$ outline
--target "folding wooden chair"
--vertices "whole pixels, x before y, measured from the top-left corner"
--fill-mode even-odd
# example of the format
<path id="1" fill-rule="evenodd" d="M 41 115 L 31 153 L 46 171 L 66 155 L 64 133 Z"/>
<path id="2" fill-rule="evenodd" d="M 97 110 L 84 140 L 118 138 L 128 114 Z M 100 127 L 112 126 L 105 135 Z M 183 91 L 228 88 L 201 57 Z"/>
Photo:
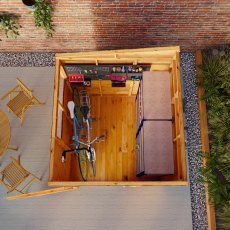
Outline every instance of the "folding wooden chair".
<path id="1" fill-rule="evenodd" d="M 40 180 L 40 179 L 31 173 L 29 172 L 20 165 L 19 161 L 11 157 L 12 162 L 3 169 L 0 174 L 1 174 L 0 183 L 8 190 L 7 193 L 9 193 L 15 191 L 15 190 L 23 194 L 24 194 L 24 191 L 30 186 L 32 182 L 36 180 Z M 24 183 L 23 188 L 19 189 L 18 187 L 23 183 Z M 26 180 L 28 179 L 28 181 L 26 184 Z M 30 181 L 29 179 L 30 176 Z"/>
<path id="2" fill-rule="evenodd" d="M 26 86 L 17 78 L 18 86 L 17 86 L 11 90 L 5 95 L 0 99 L 3 100 L 8 96 L 9 96 L 9 101 L 7 105 L 8 109 L 9 112 L 13 112 L 19 119 L 20 120 L 20 124 L 22 125 L 24 118 L 24 114 L 27 109 L 31 106 L 37 106 L 45 104 L 45 103 L 38 102 L 40 101 L 34 97 L 31 90 Z M 16 93 L 16 94 L 18 94 L 13 97 L 11 96 Z"/>

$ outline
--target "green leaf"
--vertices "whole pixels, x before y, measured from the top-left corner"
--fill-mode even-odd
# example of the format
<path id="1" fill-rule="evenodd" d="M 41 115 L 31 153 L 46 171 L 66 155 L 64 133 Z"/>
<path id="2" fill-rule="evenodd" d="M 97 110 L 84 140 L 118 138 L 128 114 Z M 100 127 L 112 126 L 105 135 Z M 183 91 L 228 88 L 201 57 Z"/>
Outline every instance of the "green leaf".
<path id="1" fill-rule="evenodd" d="M 18 28 L 19 27 L 16 21 L 17 18 L 15 16 L 8 14 L 3 14 L 5 15 L 0 15 L 0 29 L 4 30 L 6 37 L 15 38 L 19 35 Z"/>
<path id="2" fill-rule="evenodd" d="M 47 35 L 47 37 L 52 37 L 52 35 L 54 31 L 52 23 L 52 13 L 53 9 L 52 9 L 51 5 L 47 5 L 49 4 L 42 0 L 35 0 L 35 8 L 32 15 L 33 15 L 36 28 L 37 27 L 39 27 L 45 30 Z"/>

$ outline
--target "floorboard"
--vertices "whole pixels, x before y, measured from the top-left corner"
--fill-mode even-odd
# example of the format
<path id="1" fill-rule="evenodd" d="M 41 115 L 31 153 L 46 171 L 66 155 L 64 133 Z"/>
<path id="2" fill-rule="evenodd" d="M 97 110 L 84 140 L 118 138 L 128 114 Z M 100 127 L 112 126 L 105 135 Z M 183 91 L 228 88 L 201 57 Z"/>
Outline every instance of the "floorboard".
<path id="1" fill-rule="evenodd" d="M 121 181 L 134 180 L 136 173 L 135 141 L 136 125 L 135 96 L 107 95 L 91 95 L 91 116 L 96 121 L 92 123 L 91 140 L 101 135 L 106 135 L 105 140 L 99 143 L 95 143 L 94 147 L 96 151 L 96 178 L 92 177 L 90 166 L 89 164 L 89 173 L 88 181 Z M 78 167 L 73 167 L 77 170 L 72 170 L 72 173 L 80 174 Z"/>

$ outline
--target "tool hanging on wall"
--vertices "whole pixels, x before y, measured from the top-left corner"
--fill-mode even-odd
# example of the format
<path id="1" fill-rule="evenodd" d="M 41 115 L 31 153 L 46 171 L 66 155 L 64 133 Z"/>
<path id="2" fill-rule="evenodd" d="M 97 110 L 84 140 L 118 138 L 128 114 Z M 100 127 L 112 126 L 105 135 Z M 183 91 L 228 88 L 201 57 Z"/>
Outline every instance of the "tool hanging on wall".
<path id="1" fill-rule="evenodd" d="M 84 76 L 84 74 L 69 74 L 68 77 L 69 82 L 73 84 L 75 84 L 80 86 L 84 85 L 82 86 L 90 87 L 91 85 L 91 79 Z"/>

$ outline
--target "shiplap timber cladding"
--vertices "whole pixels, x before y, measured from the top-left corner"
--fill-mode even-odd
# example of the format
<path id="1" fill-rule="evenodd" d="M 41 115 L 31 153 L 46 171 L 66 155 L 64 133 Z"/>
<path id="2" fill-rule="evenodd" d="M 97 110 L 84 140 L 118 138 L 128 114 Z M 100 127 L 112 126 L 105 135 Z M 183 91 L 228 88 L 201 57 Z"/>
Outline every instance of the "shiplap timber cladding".
<path id="1" fill-rule="evenodd" d="M 84 187 L 79 190 L 39 197 L 10 201 L 4 200 L 6 193 L 4 188 L 0 185 L 0 230 L 66 230 L 79 229 L 96 230 L 100 229 L 117 230 L 125 230 L 129 229 L 142 230 L 150 230 L 154 229 L 161 230 L 192 230 L 192 223 L 190 197 L 189 187 L 184 186 L 180 187 L 139 187 L 135 188 L 121 187 Z M 42 182 L 33 183 L 28 192 L 34 192 L 43 189 L 51 189 L 47 185 L 48 179 L 48 175 L 52 110 L 53 82 L 54 68 L 26 68 L 0 68 L 0 96 L 15 85 L 16 77 L 20 77 L 30 88 L 34 90 L 34 94 L 47 103 L 44 107 L 28 109 L 22 129 L 16 117 L 7 112 L 5 105 L 1 102 L 1 107 L 7 114 L 12 125 L 12 143 L 18 144 L 19 149 L 17 153 L 9 151 L 3 156 L 0 167 L 4 167 L 9 161 L 10 156 L 16 157 L 21 154 L 21 163 L 29 170 L 42 178 Z"/>

